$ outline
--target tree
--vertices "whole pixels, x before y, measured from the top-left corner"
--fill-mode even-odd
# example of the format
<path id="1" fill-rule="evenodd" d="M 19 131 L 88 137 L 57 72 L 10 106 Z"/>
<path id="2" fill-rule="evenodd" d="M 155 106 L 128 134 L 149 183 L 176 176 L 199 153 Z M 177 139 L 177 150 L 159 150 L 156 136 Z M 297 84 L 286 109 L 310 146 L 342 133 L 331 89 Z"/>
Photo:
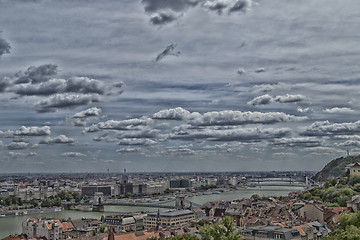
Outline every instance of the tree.
<path id="1" fill-rule="evenodd" d="M 211 226 L 207 225 L 200 229 L 200 233 L 201 237 L 202 240 L 210 240 L 214 239 L 219 240 L 239 240 L 241 239 L 241 235 L 240 231 L 235 230 L 233 219 L 229 217 L 225 217 L 221 223 L 217 223 Z"/>

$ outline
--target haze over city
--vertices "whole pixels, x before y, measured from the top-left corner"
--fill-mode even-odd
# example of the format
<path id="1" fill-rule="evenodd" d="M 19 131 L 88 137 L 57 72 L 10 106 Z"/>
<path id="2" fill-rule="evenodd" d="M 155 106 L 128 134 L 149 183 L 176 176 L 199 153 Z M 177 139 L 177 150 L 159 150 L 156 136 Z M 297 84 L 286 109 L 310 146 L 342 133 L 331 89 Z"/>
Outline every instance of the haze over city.
<path id="1" fill-rule="evenodd" d="M 62 1 L 46 0 L 22 1 L 0 0 L 0 173 L 21 172 L 88 172 L 121 171 L 125 168 L 131 172 L 154 171 L 243 171 L 266 170 L 319 170 L 331 159 L 348 154 L 359 154 L 360 138 L 359 102 L 360 96 L 359 68 L 360 56 L 359 40 L 360 2 L 353 0 L 336 1 L 330 0 L 281 1 L 247 0 L 173 0 L 169 1 L 151 0 Z"/>

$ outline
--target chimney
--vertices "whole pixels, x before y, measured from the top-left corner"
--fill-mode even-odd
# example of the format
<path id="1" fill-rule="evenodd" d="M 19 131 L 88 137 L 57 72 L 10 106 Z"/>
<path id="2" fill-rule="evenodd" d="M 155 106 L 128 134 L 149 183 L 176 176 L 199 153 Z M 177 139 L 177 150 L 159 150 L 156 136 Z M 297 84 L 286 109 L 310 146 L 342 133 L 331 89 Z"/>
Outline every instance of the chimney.
<path id="1" fill-rule="evenodd" d="M 115 238 L 113 228 L 111 225 L 110 228 L 108 236 L 108 240 L 115 240 Z"/>

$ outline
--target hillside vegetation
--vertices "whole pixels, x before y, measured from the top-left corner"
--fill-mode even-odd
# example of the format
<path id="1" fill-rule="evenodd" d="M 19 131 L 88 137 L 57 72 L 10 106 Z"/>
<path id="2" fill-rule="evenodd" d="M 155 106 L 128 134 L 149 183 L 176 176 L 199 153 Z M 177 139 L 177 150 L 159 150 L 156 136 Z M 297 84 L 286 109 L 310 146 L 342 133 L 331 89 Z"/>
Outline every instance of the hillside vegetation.
<path id="1" fill-rule="evenodd" d="M 341 175 L 344 171 L 346 165 L 352 163 L 360 162 L 360 154 L 356 156 L 341 157 L 331 161 L 327 164 L 326 164 L 324 168 L 313 177 L 313 180 L 318 181 L 319 181 L 320 174 L 322 177 L 322 181 L 324 181 L 330 178 L 336 178 L 341 176 Z"/>

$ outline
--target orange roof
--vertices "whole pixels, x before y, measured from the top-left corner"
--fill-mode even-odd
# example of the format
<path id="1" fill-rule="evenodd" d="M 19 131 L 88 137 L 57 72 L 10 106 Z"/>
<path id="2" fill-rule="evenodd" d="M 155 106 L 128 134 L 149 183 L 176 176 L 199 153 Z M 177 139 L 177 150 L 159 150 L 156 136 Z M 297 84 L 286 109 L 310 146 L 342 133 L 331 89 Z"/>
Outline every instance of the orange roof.
<path id="1" fill-rule="evenodd" d="M 55 220 L 44 220 L 48 229 L 51 230 L 53 229 L 53 223 L 57 223 L 58 224 L 60 229 L 64 228 L 63 227 L 61 222 L 59 222 L 61 221 L 57 219 Z"/>
<path id="2" fill-rule="evenodd" d="M 62 230 L 63 232 L 70 231 L 75 228 L 74 227 L 74 226 L 72 222 L 62 222 Z"/>
<path id="3" fill-rule="evenodd" d="M 301 236 L 306 236 L 307 234 L 305 231 L 305 229 L 309 229 L 310 227 L 308 225 L 305 224 L 301 225 L 292 227 L 297 230 L 299 231 L 297 232 L 299 232 Z"/>

